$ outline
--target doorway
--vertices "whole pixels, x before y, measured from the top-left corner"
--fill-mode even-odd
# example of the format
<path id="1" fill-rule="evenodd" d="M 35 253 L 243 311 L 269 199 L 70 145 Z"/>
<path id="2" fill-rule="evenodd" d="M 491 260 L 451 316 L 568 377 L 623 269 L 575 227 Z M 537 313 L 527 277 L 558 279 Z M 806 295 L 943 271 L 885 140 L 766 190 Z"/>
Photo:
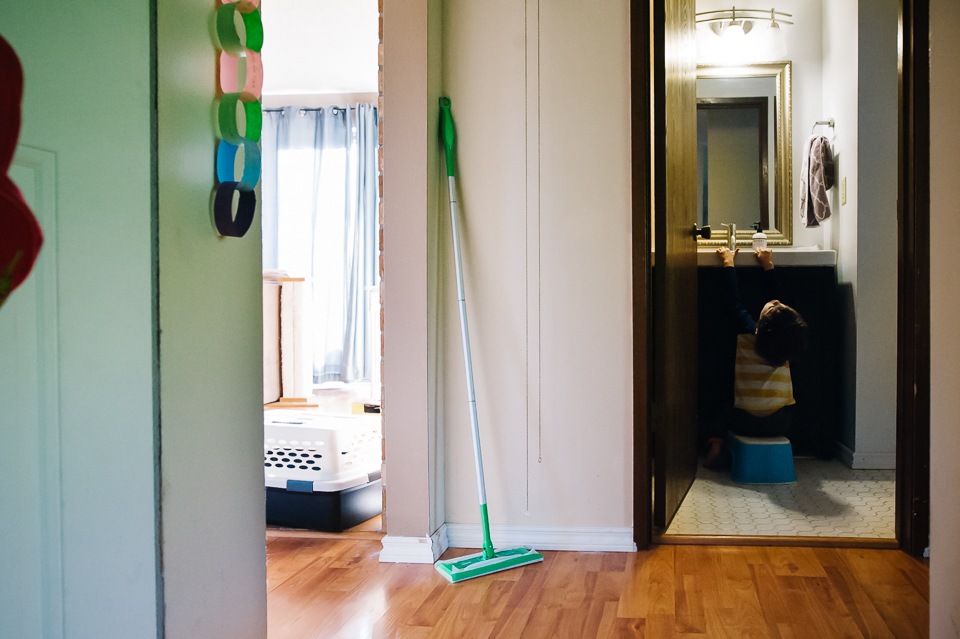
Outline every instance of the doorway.
<path id="1" fill-rule="evenodd" d="M 684 501 L 711 497 L 723 512 L 732 508 L 721 503 L 732 494 L 749 495 L 759 501 L 751 506 L 779 501 L 797 511 L 801 496 L 786 488 L 749 488 L 729 481 L 729 475 L 708 477 L 697 466 L 698 446 L 703 444 L 703 403 L 689 400 L 703 375 L 704 350 L 712 345 L 702 337 L 703 309 L 698 310 L 696 289 L 704 287 L 704 262 L 715 257 L 704 248 L 714 249 L 728 238 L 714 238 L 698 252 L 693 238 L 706 222 L 696 217 L 699 208 L 694 178 L 697 172 L 696 100 L 699 96 L 691 79 L 696 75 L 697 63 L 690 52 L 706 48 L 693 46 L 698 37 L 695 26 L 700 10 L 719 13 L 720 8 L 696 2 L 671 2 L 633 3 L 633 89 L 635 98 L 633 110 L 634 206 L 635 340 L 635 404 L 637 409 L 635 439 L 635 528 L 638 547 L 643 548 L 653 540 L 669 543 L 663 533 L 670 533 L 674 518 Z M 797 444 L 811 459 L 796 459 L 799 492 L 812 497 L 803 487 L 802 475 L 813 475 L 815 484 L 832 509 L 857 512 L 843 496 L 844 490 L 862 488 L 865 481 L 885 494 L 866 497 L 883 501 L 885 541 L 873 537 L 853 542 L 856 530 L 822 537 L 845 537 L 847 541 L 830 539 L 829 544 L 860 543 L 889 546 L 896 543 L 893 531 L 901 542 L 908 538 L 903 532 L 909 513 L 891 508 L 896 492 L 894 485 L 911 466 L 924 464 L 918 449 L 904 461 L 901 445 L 905 433 L 914 433 L 927 427 L 921 421 L 894 420 L 900 403 L 890 409 L 890 440 L 896 439 L 896 453 L 888 450 L 890 459 L 857 459 L 848 446 L 846 464 L 821 458 L 835 457 L 838 450 L 843 458 L 844 433 L 840 432 L 846 418 L 843 394 L 821 408 L 822 414 L 831 415 L 837 421 L 819 420 L 817 428 L 830 439 L 827 447 L 822 441 L 798 439 Z M 798 225 L 794 209 L 772 230 L 775 257 L 781 252 L 796 275 L 807 257 L 789 256 L 788 244 L 800 237 L 788 238 L 791 223 Z M 904 375 L 897 376 L 897 356 L 891 344 L 885 354 L 893 396 L 906 383 Z M 830 102 L 822 98 L 816 116 L 792 121 L 805 138 L 813 123 L 828 119 L 820 114 Z M 770 543 L 771 525 L 739 535 L 741 543 Z M 904 231 L 897 228 L 895 192 L 888 202 L 893 214 L 885 241 L 896 245 L 898 234 L 902 243 Z M 823 229 L 820 250 L 833 246 L 839 256 L 845 249 L 841 234 Z M 885 313 L 896 316 L 899 303 L 901 316 L 904 309 L 903 284 L 899 295 L 887 289 Z M 746 248 L 737 259 L 737 267 L 750 251 L 751 232 L 741 227 L 733 238 Z M 845 360 L 820 361 L 820 369 L 836 373 L 842 386 Z M 852 167 L 850 160 L 858 151 L 847 146 L 838 162 L 840 177 Z M 832 282 L 839 283 L 836 299 L 841 303 L 853 304 L 849 291 L 843 291 L 844 276 L 834 274 Z M 842 212 L 850 189 L 841 182 L 836 190 L 835 205 Z M 694 491 L 700 478 L 708 479 L 721 494 L 706 496 L 704 491 Z M 850 309 L 840 306 L 841 317 L 849 318 L 840 332 L 843 340 L 851 340 Z M 895 145 L 897 122 L 905 132 L 905 115 L 902 107 L 888 130 Z M 850 341 L 835 344 L 827 342 L 819 346 L 820 353 L 843 352 Z M 821 323 L 834 312 L 826 303 L 809 314 Z M 896 51 L 897 6 L 893 7 L 892 51 Z M 820 273 L 816 278 L 821 291 L 831 285 L 831 278 Z M 859 391 L 861 403 L 869 391 L 855 390 L 849 405 L 856 406 Z M 862 362 L 854 355 L 848 364 L 855 374 Z M 794 528 L 787 533 L 808 542 L 810 538 Z M 892 104 L 904 101 L 903 89 L 897 88 Z M 713 530 L 705 537 L 738 534 L 734 532 Z M 774 95 L 773 104 L 782 108 L 790 103 Z M 897 171 L 894 155 L 885 170 L 890 173 Z M 868 186 L 872 174 L 862 177 L 861 194 Z M 802 372 L 798 366 L 794 376 L 799 385 Z M 856 183 L 849 193 L 856 205 Z M 914 516 L 910 527 L 922 527 Z M 792 276 L 790 284 L 798 284 L 801 278 Z M 900 454 L 895 472 L 892 459 Z M 858 326 L 852 325 L 854 345 Z M 912 552 L 918 552 L 916 543 L 909 543 Z M 809 229 L 797 227 L 799 237 Z M 693 508 L 703 513 L 704 502 Z M 732 388 L 732 350 L 729 374 Z M 794 98 L 795 115 L 801 108 Z M 868 369 L 860 381 L 871 377 Z M 783 189 L 770 195 L 780 198 Z M 699 541 L 675 539 L 675 543 Z M 901 335 L 901 366 L 904 357 Z M 779 153 L 784 147 L 779 144 L 774 147 Z M 912 38 L 909 28 L 903 37 Z M 836 144 L 838 137 L 827 137 Z M 809 399 L 802 406 L 809 410 Z M 869 319 L 862 317 L 860 327 Z M 746 66 L 741 60 L 736 66 Z"/>
<path id="2" fill-rule="evenodd" d="M 262 220 L 263 232 L 264 368 L 264 468 L 266 489 L 268 554 L 277 538 L 340 535 L 378 539 L 383 535 L 381 470 L 381 359 L 379 112 L 380 45 L 377 2 L 342 3 L 277 0 L 260 9 L 269 32 L 282 35 L 264 43 Z"/>

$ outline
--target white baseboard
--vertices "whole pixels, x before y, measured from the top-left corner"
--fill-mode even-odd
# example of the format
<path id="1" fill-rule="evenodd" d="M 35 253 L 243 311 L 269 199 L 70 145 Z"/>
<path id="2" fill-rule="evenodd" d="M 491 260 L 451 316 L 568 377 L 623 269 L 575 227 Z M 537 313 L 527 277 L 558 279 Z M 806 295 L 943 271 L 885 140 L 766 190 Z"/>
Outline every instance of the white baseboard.
<path id="1" fill-rule="evenodd" d="M 404 563 L 433 564 L 448 547 L 447 538 L 443 527 L 429 537 L 407 537 L 386 535 L 381 539 L 382 547 L 379 557 L 380 563 Z"/>
<path id="2" fill-rule="evenodd" d="M 495 547 L 525 546 L 538 550 L 553 550 L 599 552 L 636 552 L 632 528 L 600 527 L 569 527 L 496 525 L 491 527 L 491 536 Z M 460 548 L 482 548 L 482 534 L 479 524 L 457 524 L 445 523 L 440 532 L 446 537 L 449 547 Z"/>
<path id="3" fill-rule="evenodd" d="M 868 452 L 864 453 L 854 451 L 841 442 L 837 441 L 837 454 L 839 458 L 844 464 L 853 469 L 895 469 L 896 465 L 896 452 L 882 453 L 872 453 Z"/>

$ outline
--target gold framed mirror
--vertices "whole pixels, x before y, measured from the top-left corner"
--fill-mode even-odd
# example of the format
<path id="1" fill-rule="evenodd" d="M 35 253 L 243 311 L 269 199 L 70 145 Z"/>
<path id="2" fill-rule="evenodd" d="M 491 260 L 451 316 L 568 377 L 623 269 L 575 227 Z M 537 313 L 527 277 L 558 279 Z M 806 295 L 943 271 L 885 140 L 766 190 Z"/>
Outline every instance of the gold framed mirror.
<path id="1" fill-rule="evenodd" d="M 760 222 L 769 245 L 793 245 L 792 104 L 791 63 L 787 62 L 730 66 L 700 65 L 697 70 L 698 128 L 698 202 L 697 221 L 699 226 L 711 226 L 711 239 L 699 239 L 698 244 L 705 247 L 727 245 L 727 230 L 722 224 L 736 224 L 736 245 L 751 246 L 755 222 Z"/>

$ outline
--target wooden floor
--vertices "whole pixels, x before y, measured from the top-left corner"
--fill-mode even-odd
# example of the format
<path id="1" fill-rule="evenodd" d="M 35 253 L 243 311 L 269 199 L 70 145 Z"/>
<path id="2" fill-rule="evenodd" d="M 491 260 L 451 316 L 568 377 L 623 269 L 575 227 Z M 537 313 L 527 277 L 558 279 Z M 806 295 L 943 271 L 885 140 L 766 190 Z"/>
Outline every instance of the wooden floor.
<path id="1" fill-rule="evenodd" d="M 694 638 L 773 637 L 781 639 L 887 637 L 910 639 L 928 636 L 928 567 L 896 550 L 665 546 L 641 554 L 544 552 L 545 562 L 450 586 L 430 565 L 379 564 L 380 542 L 374 539 L 270 535 L 268 539 L 268 618 L 270 639 L 488 637 L 586 638 L 599 637 Z M 471 551 L 449 550 L 445 559 Z"/>

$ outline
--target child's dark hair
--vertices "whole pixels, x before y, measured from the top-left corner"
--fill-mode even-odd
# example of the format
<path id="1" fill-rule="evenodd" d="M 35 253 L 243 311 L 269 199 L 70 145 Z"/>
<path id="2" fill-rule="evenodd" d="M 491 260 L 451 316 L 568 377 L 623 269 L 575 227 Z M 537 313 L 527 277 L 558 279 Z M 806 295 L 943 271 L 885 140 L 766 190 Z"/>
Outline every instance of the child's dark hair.
<path id="1" fill-rule="evenodd" d="M 772 366 L 779 367 L 797 355 L 806 348 L 808 327 L 797 311 L 788 306 L 780 304 L 771 308 L 758 319 L 755 348 L 757 354 Z"/>

